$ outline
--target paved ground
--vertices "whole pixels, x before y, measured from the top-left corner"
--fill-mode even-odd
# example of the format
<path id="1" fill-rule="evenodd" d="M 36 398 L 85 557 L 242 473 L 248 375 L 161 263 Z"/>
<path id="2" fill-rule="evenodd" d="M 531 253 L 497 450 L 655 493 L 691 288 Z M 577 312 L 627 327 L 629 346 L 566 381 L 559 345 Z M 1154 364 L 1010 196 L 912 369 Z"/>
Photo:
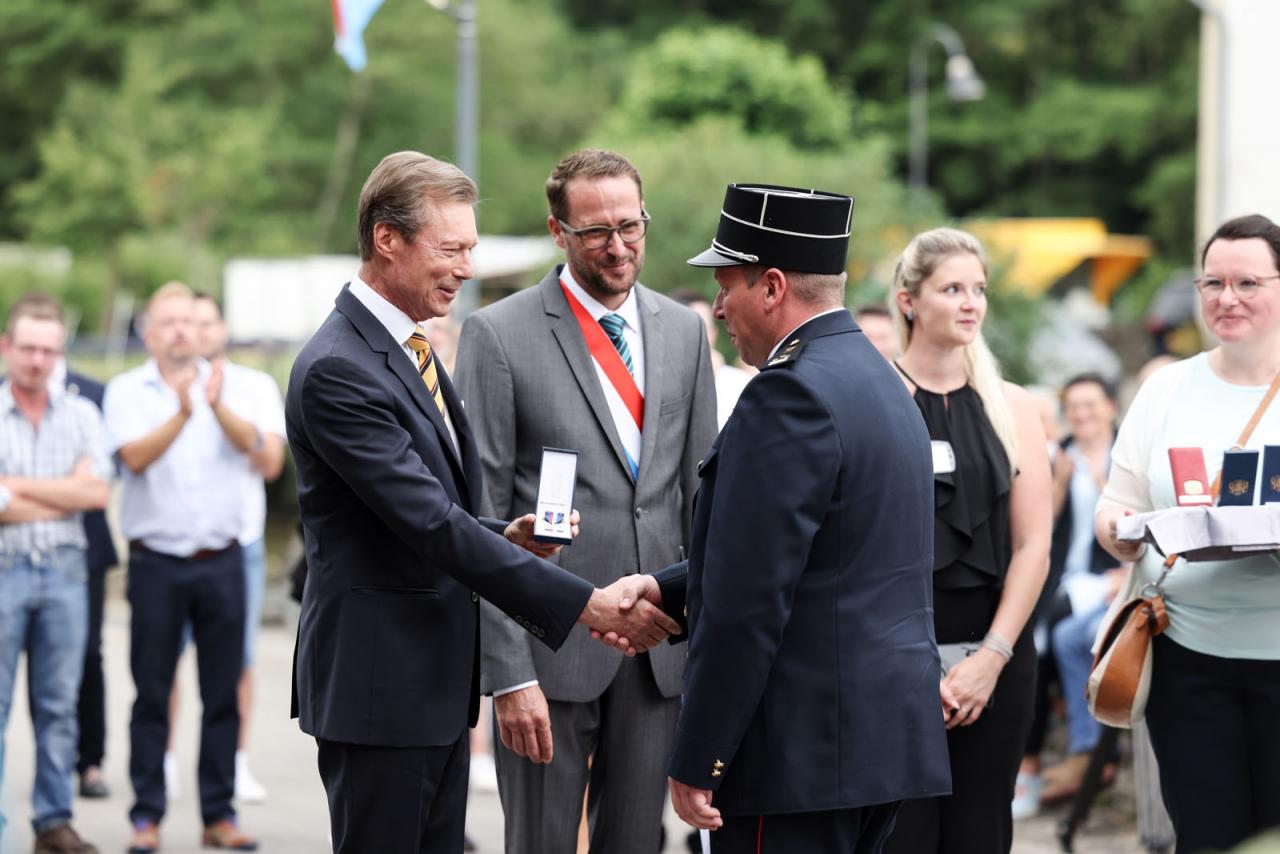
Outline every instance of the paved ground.
<path id="1" fill-rule="evenodd" d="M 266 804 L 242 806 L 240 813 L 242 827 L 261 838 L 263 851 L 275 854 L 319 854 L 328 850 L 327 809 L 314 762 L 315 746 L 287 717 L 293 633 L 282 628 L 269 626 L 262 633 L 259 651 L 259 709 L 254 719 L 251 747 L 254 769 L 271 795 Z M 131 798 L 126 776 L 128 710 L 133 694 L 127 666 L 127 607 L 119 600 L 109 603 L 104 639 L 109 700 L 107 777 L 113 793 L 107 801 L 76 801 L 75 827 L 104 852 L 123 852 L 128 838 L 127 810 Z M 194 678 L 194 657 L 186 655 L 179 673 L 185 700 L 176 734 L 185 790 L 161 828 L 165 852 L 177 854 L 199 851 L 199 815 L 194 793 L 199 707 Z M 32 844 L 29 801 L 33 762 L 33 741 L 24 695 L 19 691 L 8 730 L 6 766 L 0 804 L 9 819 L 0 854 L 31 851 Z M 1141 851 L 1133 826 L 1131 800 L 1121 794 L 1099 809 L 1076 841 L 1079 854 L 1116 854 Z M 496 793 L 473 792 L 468 811 L 468 827 L 483 854 L 499 854 L 502 844 L 501 810 Z M 1059 850 L 1052 833 L 1057 816 L 1046 816 L 1018 824 L 1014 849 L 1017 854 L 1048 854 Z M 683 852 L 684 826 L 669 814 L 667 852 Z M 1116 790 L 1125 791 L 1123 778 Z"/>

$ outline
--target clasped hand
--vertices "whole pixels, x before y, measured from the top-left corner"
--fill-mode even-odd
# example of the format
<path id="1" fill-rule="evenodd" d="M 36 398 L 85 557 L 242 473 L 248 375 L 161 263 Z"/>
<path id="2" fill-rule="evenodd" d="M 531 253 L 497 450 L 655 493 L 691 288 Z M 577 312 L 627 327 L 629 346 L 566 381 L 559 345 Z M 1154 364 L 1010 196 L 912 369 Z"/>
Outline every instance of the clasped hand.
<path id="1" fill-rule="evenodd" d="M 646 651 L 674 634 L 682 633 L 679 624 L 661 610 L 661 595 L 656 580 L 650 576 L 637 574 L 622 577 L 607 587 L 595 591 L 578 620 L 590 627 L 592 637 L 631 656 Z M 503 533 L 507 540 L 543 558 L 552 557 L 560 551 L 561 545 L 540 543 L 533 539 L 535 520 L 534 514 L 527 514 L 509 523 Z M 575 538 L 579 534 L 580 514 L 576 509 L 570 514 L 571 536 Z"/>
<path id="2" fill-rule="evenodd" d="M 590 628 L 592 637 L 631 656 L 652 648 L 672 635 L 681 633 L 681 626 L 661 609 L 661 594 L 656 580 L 650 575 L 635 574 L 622 577 L 607 587 L 595 590 L 579 620 Z"/>

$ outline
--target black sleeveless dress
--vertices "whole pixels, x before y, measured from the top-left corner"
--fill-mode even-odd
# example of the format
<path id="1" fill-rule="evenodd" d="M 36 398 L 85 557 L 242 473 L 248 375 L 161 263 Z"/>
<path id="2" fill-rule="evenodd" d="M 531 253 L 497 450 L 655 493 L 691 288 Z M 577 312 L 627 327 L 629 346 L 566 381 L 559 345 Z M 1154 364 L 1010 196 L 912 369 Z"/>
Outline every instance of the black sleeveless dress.
<path id="1" fill-rule="evenodd" d="M 922 388 L 897 367 L 917 389 L 914 396 L 933 442 L 948 442 L 955 456 L 955 471 L 935 473 L 935 511 L 934 614 L 937 643 L 980 642 L 986 636 L 1000 600 L 1012 552 L 1010 501 L 1013 477 L 1007 455 L 990 422 L 978 392 L 968 385 L 942 395 Z M 896 828 L 884 850 L 888 854 L 993 854 L 1010 851 L 1012 844 L 1011 804 L 1017 771 L 1032 721 L 1036 659 L 1029 628 L 1014 642 L 1014 656 L 1000 674 L 990 705 L 975 724 L 948 731 L 953 796 L 903 802 Z"/>

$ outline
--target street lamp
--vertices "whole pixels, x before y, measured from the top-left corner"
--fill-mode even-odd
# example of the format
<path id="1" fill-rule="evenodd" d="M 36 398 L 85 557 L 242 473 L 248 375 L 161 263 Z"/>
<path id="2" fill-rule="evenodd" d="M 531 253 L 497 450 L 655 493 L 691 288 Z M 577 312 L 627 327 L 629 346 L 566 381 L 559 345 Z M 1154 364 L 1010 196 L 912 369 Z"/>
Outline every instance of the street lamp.
<path id="1" fill-rule="evenodd" d="M 964 102 L 980 100 L 985 96 L 986 87 L 965 50 L 962 40 L 955 30 L 945 24 L 934 23 L 926 33 L 913 44 L 909 57 L 909 184 L 916 196 L 922 195 L 927 185 L 927 96 L 928 48 L 936 41 L 947 51 L 946 73 L 946 91 L 951 101 Z"/>
<path id="2" fill-rule="evenodd" d="M 454 156 L 458 167 L 474 180 L 479 181 L 477 144 L 478 126 L 478 83 L 476 33 L 476 0 L 425 0 L 428 4 L 437 10 L 453 17 L 457 24 L 457 67 L 455 117 L 455 145 Z"/>

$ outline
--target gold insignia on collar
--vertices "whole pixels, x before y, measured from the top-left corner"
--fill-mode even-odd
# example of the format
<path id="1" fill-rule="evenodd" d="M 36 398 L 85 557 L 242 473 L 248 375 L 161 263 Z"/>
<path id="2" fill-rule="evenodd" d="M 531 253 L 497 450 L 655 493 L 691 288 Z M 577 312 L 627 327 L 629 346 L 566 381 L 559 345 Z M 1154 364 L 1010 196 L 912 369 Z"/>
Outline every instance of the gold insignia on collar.
<path id="1" fill-rule="evenodd" d="M 767 363 L 766 367 L 771 367 L 793 361 L 797 356 L 803 345 L 803 341 L 799 338 L 795 338 L 786 343 Z"/>

